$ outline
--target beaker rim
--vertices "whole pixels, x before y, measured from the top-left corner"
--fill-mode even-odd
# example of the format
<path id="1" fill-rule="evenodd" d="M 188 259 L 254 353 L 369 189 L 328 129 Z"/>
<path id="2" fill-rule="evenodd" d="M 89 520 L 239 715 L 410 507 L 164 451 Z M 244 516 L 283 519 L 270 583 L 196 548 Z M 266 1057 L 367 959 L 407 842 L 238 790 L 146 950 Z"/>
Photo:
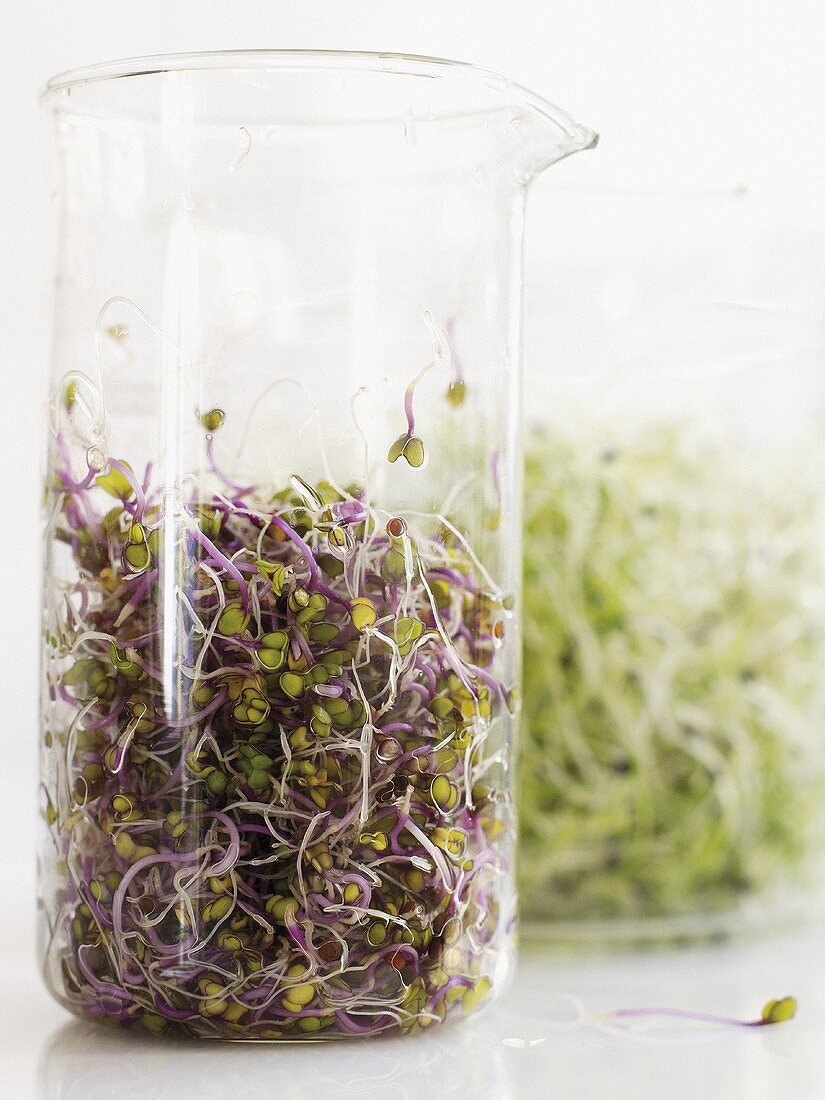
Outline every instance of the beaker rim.
<path id="1" fill-rule="evenodd" d="M 396 52 L 271 49 L 234 49 L 230 50 L 174 53 L 107 61 L 54 75 L 42 91 L 42 99 L 60 113 L 77 111 L 71 93 L 86 88 L 91 89 L 130 78 L 184 74 L 212 76 L 255 72 L 275 76 L 291 74 L 324 77 L 341 74 L 395 78 L 413 77 L 434 82 L 444 79 L 450 90 L 435 114 L 429 104 L 423 117 L 414 121 L 436 124 L 470 114 L 485 116 L 509 106 L 518 115 L 506 120 L 510 128 L 515 127 L 514 176 L 526 184 L 548 166 L 570 154 L 597 145 L 598 135 L 542 96 L 494 71 L 465 61 Z M 387 107 L 386 96 L 377 97 L 382 105 L 381 117 L 352 115 L 345 120 L 350 127 L 357 122 L 394 123 L 400 115 Z M 519 122 L 531 123 L 530 130 L 518 131 Z M 311 118 L 287 119 L 305 125 Z M 467 111 L 467 104 L 477 100 L 475 111 Z"/>
<path id="2" fill-rule="evenodd" d="M 296 49 L 250 49 L 195 51 L 132 57 L 104 61 L 58 73 L 49 79 L 42 92 L 44 98 L 79 85 L 139 76 L 160 75 L 170 72 L 246 69 L 342 69 L 424 77 L 440 76 L 446 71 L 454 71 L 493 79 L 514 90 L 543 103 L 543 98 L 516 84 L 495 71 L 467 62 L 440 57 L 399 52 Z"/>
<path id="3" fill-rule="evenodd" d="M 217 51 L 200 51 L 141 56 L 105 61 L 55 74 L 42 89 L 43 100 L 85 85 L 136 77 L 178 72 L 252 70 L 286 71 L 290 70 L 371 72 L 390 75 L 405 75 L 422 78 L 437 78 L 449 73 L 484 82 L 497 90 L 510 92 L 518 102 L 549 118 L 584 146 L 595 140 L 595 135 L 544 98 L 493 70 L 468 62 L 432 56 L 398 52 L 295 49 L 234 49 Z"/>

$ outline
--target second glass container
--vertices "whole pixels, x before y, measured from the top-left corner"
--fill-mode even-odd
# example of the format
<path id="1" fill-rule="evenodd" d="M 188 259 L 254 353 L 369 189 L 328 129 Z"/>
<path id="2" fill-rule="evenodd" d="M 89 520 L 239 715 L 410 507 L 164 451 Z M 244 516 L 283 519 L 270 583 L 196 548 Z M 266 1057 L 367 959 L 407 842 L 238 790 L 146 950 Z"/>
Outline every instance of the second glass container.
<path id="1" fill-rule="evenodd" d="M 528 369 L 525 705 L 520 812 L 522 906 L 532 932 L 542 938 L 613 941 L 725 934 L 807 916 L 821 903 L 825 812 L 825 376 L 817 249 L 793 216 L 742 193 L 637 195 L 606 190 L 552 196 L 559 229 L 550 268 L 562 262 L 565 279 L 552 278 L 533 299 Z"/>

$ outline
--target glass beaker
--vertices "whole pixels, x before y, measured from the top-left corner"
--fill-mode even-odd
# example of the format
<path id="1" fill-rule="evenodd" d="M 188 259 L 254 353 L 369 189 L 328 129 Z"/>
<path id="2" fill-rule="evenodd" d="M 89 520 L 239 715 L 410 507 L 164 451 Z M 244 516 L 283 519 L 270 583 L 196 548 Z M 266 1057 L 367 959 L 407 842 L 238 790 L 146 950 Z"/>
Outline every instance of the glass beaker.
<path id="1" fill-rule="evenodd" d="M 604 190 L 552 195 L 558 220 L 553 261 L 563 264 L 565 283 L 549 280 L 535 297 L 532 332 L 545 329 L 528 354 L 527 490 L 525 600 L 526 653 L 520 803 L 521 900 L 530 933 L 545 940 L 616 941 L 716 936 L 799 921 L 821 911 L 825 774 L 825 474 L 821 240 L 794 213 L 737 189 L 720 192 L 651 194 Z"/>
<path id="2" fill-rule="evenodd" d="M 596 141 L 593 134 L 501 77 L 451 62 L 389 55 L 244 52 L 125 61 L 59 77 L 47 89 L 59 153 L 59 244 L 46 505 L 43 737 L 42 947 L 48 986 L 63 1005 L 84 1016 L 221 1038 L 308 1039 L 415 1030 L 480 1005 L 509 972 L 513 930 L 511 752 L 519 664 L 520 460 L 518 363 L 522 217 L 527 183 L 544 166 Z M 455 463 L 455 440 L 474 440 Z"/>

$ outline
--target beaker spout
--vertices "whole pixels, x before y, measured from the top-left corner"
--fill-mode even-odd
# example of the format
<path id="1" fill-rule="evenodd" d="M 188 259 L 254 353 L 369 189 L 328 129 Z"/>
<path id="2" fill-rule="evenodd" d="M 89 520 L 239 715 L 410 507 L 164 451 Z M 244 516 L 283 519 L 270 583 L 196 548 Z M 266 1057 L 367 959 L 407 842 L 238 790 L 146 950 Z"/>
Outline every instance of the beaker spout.
<path id="1" fill-rule="evenodd" d="M 522 144 L 515 152 L 517 174 L 527 183 L 547 168 L 573 153 L 594 148 L 598 142 L 598 133 L 575 121 L 571 116 L 542 97 L 517 85 L 509 84 L 509 91 L 518 107 L 519 112 L 513 123 L 519 128 Z"/>

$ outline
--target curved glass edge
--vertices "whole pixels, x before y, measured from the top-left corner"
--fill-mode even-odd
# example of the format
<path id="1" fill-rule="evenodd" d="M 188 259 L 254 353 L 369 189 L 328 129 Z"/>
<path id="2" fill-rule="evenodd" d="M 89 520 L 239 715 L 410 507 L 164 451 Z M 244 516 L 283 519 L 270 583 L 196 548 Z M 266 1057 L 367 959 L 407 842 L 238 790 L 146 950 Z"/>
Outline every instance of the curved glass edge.
<path id="1" fill-rule="evenodd" d="M 549 918 L 523 917 L 519 919 L 519 944 L 523 948 L 540 950 L 550 948 L 561 951 L 625 951 L 688 944 L 715 943 L 744 940 L 789 932 L 819 923 L 825 918 L 825 886 L 820 881 L 808 891 L 793 892 L 779 898 L 767 899 L 756 896 L 728 909 L 657 917 L 626 917 L 573 921 L 557 921 Z"/>
<path id="2" fill-rule="evenodd" d="M 57 74 L 50 79 L 43 90 L 43 96 L 66 90 L 76 85 L 122 78 L 185 71 L 263 69 L 315 69 L 330 70 L 343 69 L 436 77 L 443 75 L 444 70 L 468 71 L 509 83 L 500 74 L 460 61 L 430 56 L 388 52 L 272 49 L 242 49 L 234 50 L 189 52 L 132 57 L 102 62 Z"/>
<path id="3" fill-rule="evenodd" d="M 465 62 L 423 55 L 378 52 L 251 49 L 184 53 L 120 59 L 62 72 L 51 78 L 41 92 L 41 102 L 48 102 L 63 93 L 69 94 L 74 87 L 112 80 L 190 71 L 294 70 L 319 71 L 342 70 L 390 74 L 435 79 L 451 74 L 482 82 L 495 91 L 511 95 L 516 102 L 535 113 L 561 131 L 563 152 L 557 143 L 552 159 L 542 163 L 534 171 L 570 153 L 595 146 L 599 138 L 592 130 L 577 123 L 565 112 L 537 94 L 494 71 Z"/>

